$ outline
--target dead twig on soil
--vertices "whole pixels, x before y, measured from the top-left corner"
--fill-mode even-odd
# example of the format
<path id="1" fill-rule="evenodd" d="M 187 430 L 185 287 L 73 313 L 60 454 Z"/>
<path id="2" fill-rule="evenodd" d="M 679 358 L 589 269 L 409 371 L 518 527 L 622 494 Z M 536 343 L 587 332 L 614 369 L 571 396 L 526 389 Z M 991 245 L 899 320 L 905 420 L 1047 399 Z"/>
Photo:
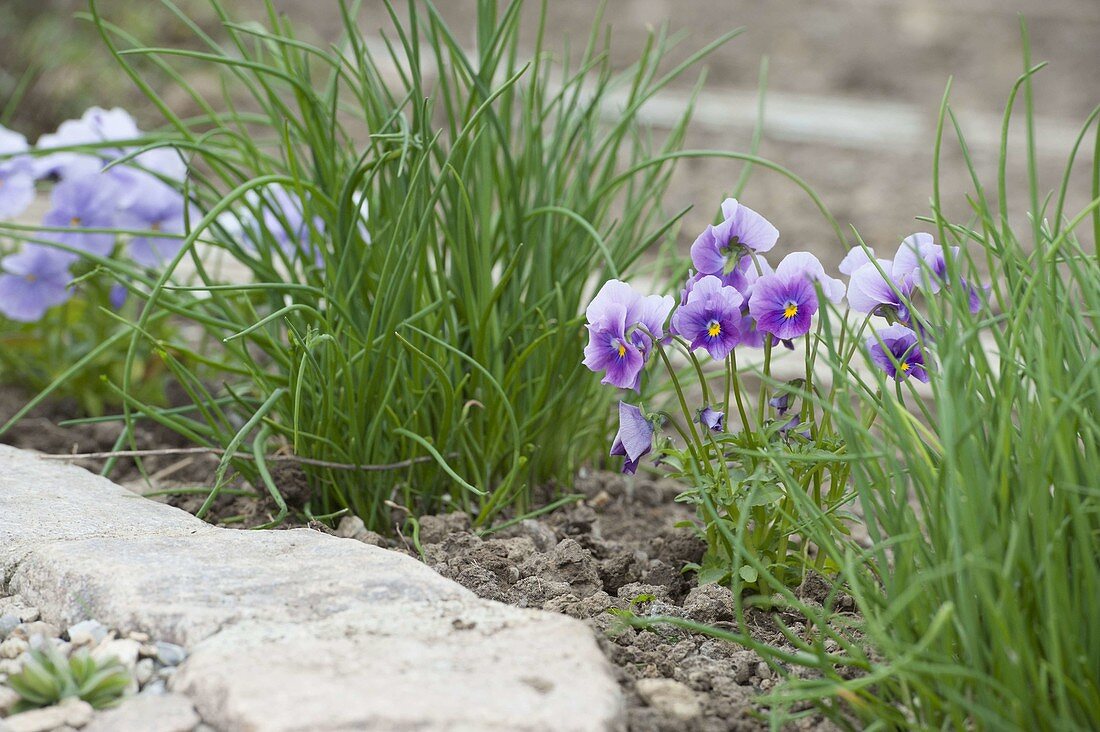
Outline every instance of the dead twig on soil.
<path id="1" fill-rule="evenodd" d="M 225 449 L 207 447 L 194 447 L 190 448 L 167 448 L 140 450 L 127 450 L 79 453 L 39 454 L 41 459 L 72 461 L 76 460 L 147 457 L 175 455 L 194 455 L 198 454 L 225 455 Z M 388 464 L 376 464 L 358 465 L 321 460 L 290 455 L 266 455 L 263 460 L 270 462 L 286 462 L 340 470 L 363 471 L 384 471 L 395 470 L 434 460 L 433 456 L 422 456 Z M 239 452 L 235 457 L 246 460 L 256 460 L 253 455 Z"/>

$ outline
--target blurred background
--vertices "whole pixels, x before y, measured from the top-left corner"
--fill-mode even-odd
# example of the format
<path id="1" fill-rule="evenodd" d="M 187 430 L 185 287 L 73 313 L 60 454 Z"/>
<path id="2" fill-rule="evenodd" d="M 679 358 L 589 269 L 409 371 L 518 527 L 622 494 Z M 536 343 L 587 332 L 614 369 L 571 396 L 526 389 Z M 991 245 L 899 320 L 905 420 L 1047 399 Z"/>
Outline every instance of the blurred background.
<path id="1" fill-rule="evenodd" d="M 670 65 L 731 28 L 744 26 L 748 31 L 707 60 L 707 82 L 687 145 L 747 151 L 751 143 L 761 58 L 769 60 L 766 119 L 761 154 L 795 171 L 813 185 L 842 224 L 855 226 L 868 244 L 890 252 L 902 237 L 923 227 L 913 217 L 928 214 L 936 115 L 948 78 L 953 78 L 951 97 L 965 130 L 972 155 L 988 185 L 996 171 L 1001 113 L 1010 88 L 1023 67 L 1019 18 L 1027 19 L 1034 60 L 1051 63 L 1037 78 L 1038 146 L 1046 183 L 1053 184 L 1086 116 L 1100 101 L 1100 0 L 635 0 L 609 0 L 604 21 L 612 25 L 612 52 L 618 66 L 630 65 L 650 29 L 663 25 L 683 37 Z M 146 128 L 158 125 L 155 111 L 141 106 L 141 96 L 114 64 L 89 22 L 78 17 L 87 0 L 3 0 L 0 4 L 0 103 L 4 123 L 34 139 L 92 105 L 128 107 Z M 741 199 L 776 222 L 787 245 L 812 247 L 835 263 L 842 252 L 807 197 L 780 177 L 758 168 Z M 709 220 L 741 170 L 736 162 L 695 161 L 682 164 L 669 210 L 693 204 L 697 207 L 685 220 L 684 239 Z M 99 0 L 101 13 L 149 45 L 190 46 L 195 39 L 182 24 L 170 21 L 154 0 Z M 337 0 L 275 0 L 276 7 L 294 22 L 298 36 L 320 42 L 336 41 L 341 27 Z M 582 44 L 591 28 L 597 3 L 592 0 L 551 0 L 548 10 L 551 47 Z M 944 195 L 949 213 L 966 215 L 968 182 L 956 144 L 946 144 Z M 647 108 L 646 115 L 658 137 L 685 104 L 691 88 L 686 79 Z M 472 41 L 475 0 L 440 0 L 436 5 Z M 379 38 L 391 27 L 383 2 L 365 0 L 361 23 L 367 33 Z M 202 28 L 215 32 L 219 23 L 205 0 L 176 0 Z M 224 0 L 223 5 L 238 18 L 263 18 L 261 0 Z M 1018 154 L 1008 168 L 1023 183 L 1023 158 Z M 528 31 L 533 35 L 537 2 L 530 1 Z M 402 11 L 406 0 L 393 0 Z"/>

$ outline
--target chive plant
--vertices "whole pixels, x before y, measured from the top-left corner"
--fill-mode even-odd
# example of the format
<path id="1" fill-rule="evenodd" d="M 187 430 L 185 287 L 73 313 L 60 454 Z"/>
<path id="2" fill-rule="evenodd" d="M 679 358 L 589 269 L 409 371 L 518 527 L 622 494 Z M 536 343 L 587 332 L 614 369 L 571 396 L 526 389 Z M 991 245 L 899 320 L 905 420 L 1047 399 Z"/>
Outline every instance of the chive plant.
<path id="1" fill-rule="evenodd" d="M 418 512 L 453 508 L 469 511 L 483 524 L 504 509 L 523 511 L 532 485 L 569 477 L 576 464 L 602 451 L 609 398 L 586 377 L 580 359 L 583 301 L 598 278 L 619 277 L 649 246 L 667 239 L 683 212 L 666 215 L 661 204 L 690 112 L 657 144 L 638 122 L 643 103 L 737 33 L 730 32 L 670 69 L 662 63 L 674 40 L 657 31 L 642 47 L 638 61 L 621 73 L 612 71 L 599 17 L 581 53 L 552 54 L 545 42 L 546 6 L 542 4 L 530 54 L 520 44 L 521 2 L 479 1 L 472 49 L 429 2 L 409 1 L 407 15 L 387 3 L 393 31 L 371 44 L 357 22 L 357 4 L 340 3 L 346 37 L 329 49 L 304 42 L 268 2 L 267 25 L 235 22 L 217 0 L 210 1 L 225 33 L 221 40 L 208 35 L 168 0 L 163 12 L 192 31 L 202 50 L 146 47 L 102 15 L 93 0 L 90 17 L 122 67 L 168 122 L 146 148 L 172 147 L 191 160 L 186 192 L 194 205 L 182 247 L 162 268 L 143 278 L 119 275 L 146 305 L 133 324 L 128 363 L 139 353 L 151 320 L 170 312 L 202 326 L 206 342 L 157 341 L 158 352 L 190 398 L 190 407 L 167 410 L 135 398 L 129 369 L 116 390 L 125 403 L 128 432 L 138 419 L 152 419 L 199 443 L 228 449 L 206 512 L 233 467 L 268 490 L 286 512 L 262 456 L 280 448 L 301 457 L 313 490 L 309 516 L 352 510 L 377 530 L 389 527 L 392 506 Z M 245 265 L 245 282 L 224 282 L 211 267 L 217 256 Z M 173 273 L 185 259 L 199 273 L 197 287 L 174 286 Z M 604 116 L 606 95 L 617 89 L 626 96 L 616 119 Z M 166 98 L 187 98 L 198 114 L 180 116 Z M 189 83 L 197 78 L 219 80 L 215 94 Z M 237 460 L 242 450 L 261 460 Z"/>
<path id="2" fill-rule="evenodd" d="M 810 602 L 756 557 L 749 532 L 722 531 L 737 561 L 757 569 L 759 591 L 748 593 L 733 575 L 737 628 L 721 630 L 673 618 L 626 618 L 640 628 L 670 623 L 746 645 L 759 652 L 788 681 L 762 700 L 776 729 L 787 719 L 823 710 L 844 729 L 1089 730 L 1100 724 L 1100 596 L 1100 496 L 1095 479 L 1100 463 L 1100 342 L 1095 324 L 1100 308 L 1100 106 L 1086 120 L 1055 190 L 1046 195 L 1038 182 L 1031 78 L 1043 67 L 1028 61 L 1005 110 L 998 178 L 987 188 L 971 159 L 965 136 L 945 95 L 936 139 L 933 208 L 926 222 L 945 245 L 942 275 L 951 284 L 980 272 L 984 287 L 946 287 L 921 299 L 895 296 L 918 313 L 921 360 L 917 363 L 911 342 L 897 353 L 889 336 L 864 345 L 870 372 L 856 368 L 842 344 L 864 325 L 823 320 L 820 357 L 830 364 L 835 389 L 828 400 L 804 394 L 824 412 L 842 438 L 853 491 L 871 540 L 866 550 L 846 541 L 829 523 L 827 510 L 806 497 L 790 470 L 775 470 L 778 481 L 803 517 L 803 539 L 840 567 L 823 602 Z M 941 154 L 946 128 L 955 132 L 973 183 L 970 218 L 960 222 L 947 219 L 939 191 Z M 1011 120 L 1017 112 L 1024 117 L 1027 210 L 1018 214 L 1007 204 L 1015 188 L 1007 173 Z M 780 609 L 771 618 L 788 643 L 782 649 L 754 639 L 747 621 L 751 607 Z M 1093 148 L 1089 190 L 1074 189 L 1074 167 L 1089 142 Z M 889 377 L 908 363 L 928 376 L 927 392 Z M 841 611 L 841 594 L 850 597 L 858 614 Z M 1090 202 L 1074 212 L 1068 205 L 1076 197 Z M 798 632 L 788 624 L 794 616 L 806 625 Z M 794 665 L 814 672 L 790 674 Z"/>

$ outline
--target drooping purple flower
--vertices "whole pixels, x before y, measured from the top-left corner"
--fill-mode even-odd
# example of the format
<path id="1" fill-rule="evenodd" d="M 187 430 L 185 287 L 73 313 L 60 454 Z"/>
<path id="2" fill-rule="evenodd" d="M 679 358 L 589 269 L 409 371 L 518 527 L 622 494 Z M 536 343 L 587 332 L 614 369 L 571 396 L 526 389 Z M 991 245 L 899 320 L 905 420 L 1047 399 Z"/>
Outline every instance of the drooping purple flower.
<path id="1" fill-rule="evenodd" d="M 744 254 L 751 251 L 763 253 L 771 249 L 778 240 L 779 231 L 760 214 L 739 203 L 730 197 L 721 204 L 723 221 L 718 224 L 709 226 L 700 234 L 691 247 L 691 258 L 696 269 L 702 274 L 727 275 L 736 268 Z"/>
<path id="2" fill-rule="evenodd" d="M 924 382 L 929 381 L 925 366 L 923 356 L 916 333 L 910 328 L 896 324 L 878 330 L 870 337 L 865 340 L 865 345 L 873 363 L 890 377 L 898 381 L 910 376 Z"/>
<path id="3" fill-rule="evenodd" d="M 19 154 L 28 151 L 28 145 L 25 137 L 0 125 L 0 156 L 13 156 L 0 158 L 0 219 L 10 219 L 22 213 L 30 206 L 35 196 L 35 183 L 32 160 L 24 155 Z"/>
<path id="4" fill-rule="evenodd" d="M 129 244 L 129 252 L 132 259 L 142 267 L 153 268 L 173 259 L 182 247 L 183 238 L 156 236 L 157 233 L 181 235 L 185 234 L 185 202 L 182 194 L 158 179 L 149 177 L 146 181 L 146 187 L 141 195 L 131 197 L 118 213 L 117 221 L 120 227 L 135 230 L 149 230 L 149 235 L 131 237 Z"/>
<path id="5" fill-rule="evenodd" d="M 106 173 L 95 173 L 63 180 L 54 188 L 51 199 L 52 207 L 44 216 L 43 222 L 44 226 L 75 229 L 71 231 L 42 232 L 42 236 L 74 248 L 99 256 L 108 256 L 113 249 L 116 237 L 111 233 L 75 231 L 82 228 L 115 228 L 117 224 L 117 206 L 120 189 L 118 179 Z"/>
<path id="6" fill-rule="evenodd" d="M 713 432 L 720 433 L 724 431 L 724 412 L 715 410 L 712 407 L 708 406 L 698 412 L 697 417 L 697 421 Z"/>
<path id="7" fill-rule="evenodd" d="M 696 282 L 688 296 L 686 304 L 678 308 L 672 319 L 672 328 L 675 333 L 690 340 L 692 350 L 703 348 L 715 359 L 724 359 L 740 342 L 743 297 L 735 288 L 724 286 L 718 277 L 708 275 Z"/>
<path id="8" fill-rule="evenodd" d="M 619 414 L 620 424 L 610 452 L 611 456 L 626 456 L 622 469 L 623 474 L 635 474 L 641 458 L 652 450 L 654 429 L 652 424 L 638 407 L 619 401 Z"/>
<path id="9" fill-rule="evenodd" d="M 789 438 L 792 432 L 808 440 L 811 436 L 809 430 L 796 431 L 798 427 L 803 423 L 799 414 L 795 414 L 792 418 L 778 428 L 779 434 L 785 438 Z"/>
<path id="10" fill-rule="evenodd" d="M 834 303 L 838 302 L 843 298 L 845 291 L 845 285 L 838 279 L 828 276 L 818 258 L 808 252 L 793 252 L 785 257 L 774 270 L 777 275 L 788 278 L 803 277 L 809 281 L 818 283 L 827 299 Z"/>
<path id="11" fill-rule="evenodd" d="M 784 276 L 777 272 L 760 278 L 755 284 L 749 306 L 750 314 L 756 322 L 758 330 L 768 333 L 781 340 L 789 340 L 805 334 L 809 331 L 812 318 L 818 309 L 816 292 L 810 279 L 802 275 Z"/>
<path id="12" fill-rule="evenodd" d="M 34 322 L 39 320 L 49 308 L 67 301 L 71 294 L 67 287 L 70 281 L 69 267 L 75 257 L 64 252 L 37 245 L 27 245 L 21 252 L 4 257 L 0 262 L 0 314 L 12 320 L 22 322 Z"/>
<path id="13" fill-rule="evenodd" d="M 769 405 L 776 409 L 778 415 L 782 416 L 790 409 L 791 395 L 788 393 L 784 393 L 769 400 Z"/>

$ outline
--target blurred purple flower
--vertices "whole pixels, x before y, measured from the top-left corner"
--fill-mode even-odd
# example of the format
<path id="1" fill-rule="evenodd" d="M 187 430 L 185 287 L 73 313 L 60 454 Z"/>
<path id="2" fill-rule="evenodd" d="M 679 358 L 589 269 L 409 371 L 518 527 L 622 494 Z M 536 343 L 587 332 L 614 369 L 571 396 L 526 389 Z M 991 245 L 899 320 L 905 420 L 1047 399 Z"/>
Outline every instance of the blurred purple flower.
<path id="1" fill-rule="evenodd" d="M 640 460 L 645 455 L 651 451 L 654 431 L 652 423 L 646 418 L 641 409 L 636 406 L 620 401 L 619 406 L 620 425 L 610 452 L 610 456 L 623 456 L 627 458 L 624 462 L 622 469 L 623 474 L 635 474 Z"/>
<path id="2" fill-rule="evenodd" d="M 109 301 L 112 307 L 116 310 L 120 310 L 123 306 L 128 298 L 129 292 L 126 286 L 120 283 L 115 283 L 111 288 L 109 292 Z"/>
<path id="3" fill-rule="evenodd" d="M 0 262 L 0 314 L 12 320 L 22 322 L 34 322 L 40 319 L 49 308 L 67 301 L 71 294 L 67 287 L 71 279 L 69 267 L 75 258 L 67 253 L 36 245 L 28 245 L 18 253 L 6 256 Z"/>
<path id="4" fill-rule="evenodd" d="M 724 431 L 724 412 L 715 410 L 708 406 L 699 411 L 697 418 L 698 422 L 714 432 L 720 433 Z"/>
<path id="5" fill-rule="evenodd" d="M 768 333 L 781 340 L 789 340 L 805 334 L 809 331 L 812 317 L 818 310 L 818 303 L 815 289 L 810 279 L 802 275 L 784 276 L 778 272 L 762 277 L 755 284 L 749 306 L 750 313 L 756 322 L 758 330 Z"/>
<path id="6" fill-rule="evenodd" d="M 312 241 L 312 233 L 323 234 L 325 229 L 323 220 L 317 215 L 307 220 L 303 200 L 297 193 L 289 191 L 281 184 L 271 184 L 258 191 L 249 192 L 245 199 L 253 209 L 260 210 L 259 219 L 253 214 L 246 215 L 242 221 L 244 236 L 255 247 L 263 246 L 263 242 L 271 240 L 292 260 L 303 254 L 308 255 L 317 266 L 323 263 L 322 253 Z"/>
<path id="7" fill-rule="evenodd" d="M 35 146 L 41 150 L 100 143 L 118 140 L 130 140 L 140 137 L 141 133 L 131 115 L 121 108 L 106 110 L 93 106 L 84 112 L 80 119 L 64 121 L 55 133 L 42 135 Z M 34 162 L 35 175 L 40 178 L 55 174 L 63 178 L 72 177 L 73 173 L 85 174 L 91 169 L 100 170 L 105 161 L 119 157 L 124 151 L 120 148 L 100 148 L 94 152 L 84 153 L 72 151 L 61 151 L 36 158 Z"/>
<path id="8" fill-rule="evenodd" d="M 688 295 L 686 304 L 682 305 L 674 314 L 671 322 L 673 332 L 690 340 L 692 350 L 703 348 L 715 359 L 723 359 L 740 343 L 741 307 L 744 298 L 735 288 L 724 286 L 718 277 L 708 275 L 696 282 Z"/>
<path id="9" fill-rule="evenodd" d="M 97 173 L 63 180 L 54 188 L 51 199 L 52 207 L 43 217 L 44 226 L 76 229 L 85 228 L 115 228 L 117 224 L 117 208 L 120 189 L 118 179 L 106 173 Z M 65 232 L 43 232 L 41 236 L 92 254 L 105 257 L 113 250 L 116 238 L 115 234 L 77 231 Z"/>
<path id="10" fill-rule="evenodd" d="M 131 237 L 129 245 L 129 252 L 132 259 L 142 267 L 153 268 L 173 259 L 184 243 L 182 238 L 155 236 L 157 232 L 181 235 L 185 234 L 185 202 L 182 194 L 163 182 L 151 177 L 145 181 L 145 190 L 139 195 L 131 197 L 118 214 L 117 220 L 119 227 L 136 230 L 148 230 L 151 235 Z"/>
<path id="11" fill-rule="evenodd" d="M 916 332 L 902 325 L 892 325 L 878 330 L 870 337 L 865 340 L 865 345 L 873 363 L 890 377 L 898 381 L 911 376 L 923 382 L 929 381 Z"/>
<path id="12" fill-rule="evenodd" d="M 19 154 L 26 152 L 29 148 L 25 137 L 0 125 L 0 156 L 14 156 L 0 159 L 0 219 L 10 219 L 23 213 L 33 201 L 35 196 L 35 181 L 33 171 L 33 164 L 30 158 Z"/>
<path id="13" fill-rule="evenodd" d="M 745 253 L 752 251 L 763 253 L 771 249 L 778 239 L 779 231 L 760 214 L 738 203 L 735 199 L 728 198 L 721 205 L 723 221 L 718 224 L 708 226 L 691 246 L 691 258 L 696 269 L 702 274 L 725 275 L 729 274 L 737 267 Z"/>

